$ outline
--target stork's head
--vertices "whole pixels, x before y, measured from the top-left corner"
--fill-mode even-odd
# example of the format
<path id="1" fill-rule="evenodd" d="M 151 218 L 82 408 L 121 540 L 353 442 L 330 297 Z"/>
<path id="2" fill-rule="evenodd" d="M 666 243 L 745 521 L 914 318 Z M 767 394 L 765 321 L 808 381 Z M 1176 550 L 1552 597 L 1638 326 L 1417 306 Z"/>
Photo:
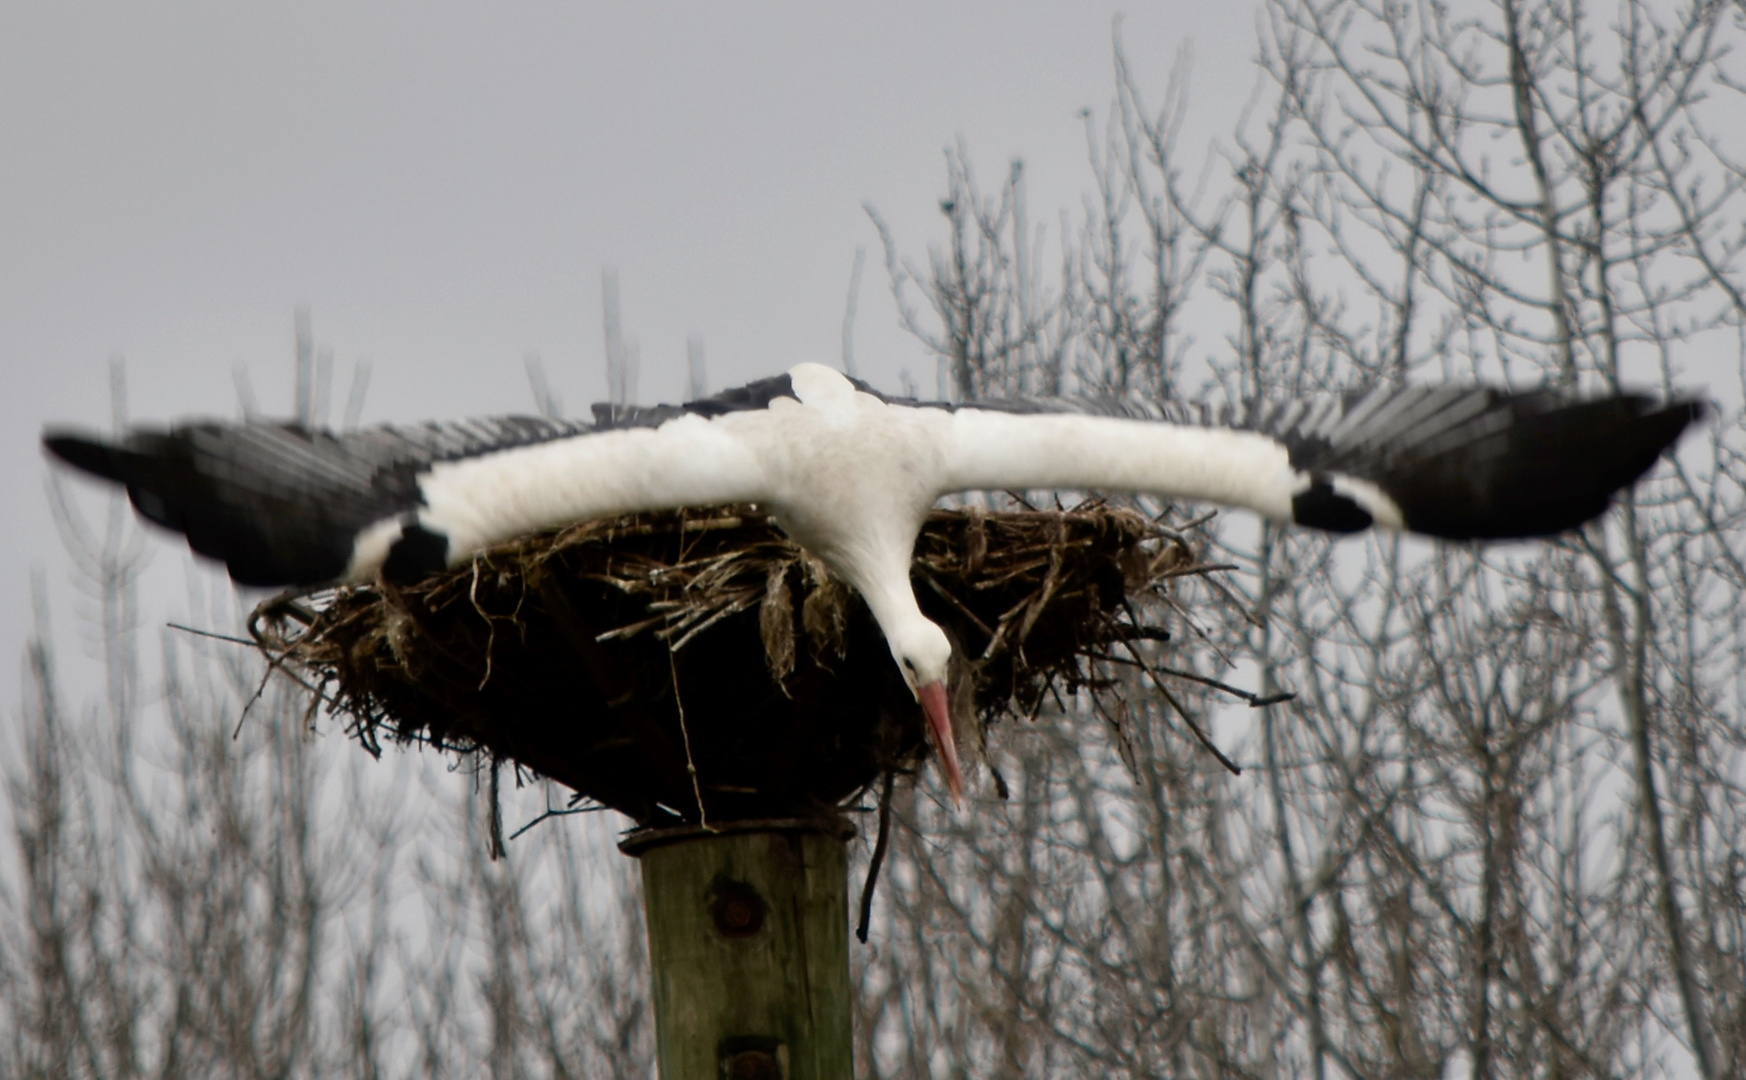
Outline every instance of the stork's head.
<path id="1" fill-rule="evenodd" d="M 904 622 L 897 632 L 888 634 L 889 645 L 909 687 L 921 705 L 940 752 L 954 800 L 962 800 L 963 780 L 955 745 L 947 692 L 947 679 L 953 648 L 939 625 L 919 616 Z"/>

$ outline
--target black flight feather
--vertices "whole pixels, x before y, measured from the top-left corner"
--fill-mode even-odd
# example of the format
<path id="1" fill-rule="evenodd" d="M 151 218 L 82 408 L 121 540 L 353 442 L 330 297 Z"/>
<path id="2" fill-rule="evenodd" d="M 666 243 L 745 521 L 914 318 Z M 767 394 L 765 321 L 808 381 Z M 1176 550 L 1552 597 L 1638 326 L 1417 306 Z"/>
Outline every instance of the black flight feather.
<path id="1" fill-rule="evenodd" d="M 1314 475 L 1340 473 L 1375 483 L 1399 506 L 1408 530 L 1447 539 L 1516 539 L 1551 535 L 1575 528 L 1606 511 L 1613 494 L 1637 481 L 1705 410 L 1701 402 L 1690 400 L 1661 403 L 1638 393 L 1580 401 L 1544 391 L 1513 393 L 1490 389 L 1404 387 L 1348 395 L 1333 409 L 1295 403 L 1263 413 L 1252 426 L 1283 441 L 1294 467 Z"/>

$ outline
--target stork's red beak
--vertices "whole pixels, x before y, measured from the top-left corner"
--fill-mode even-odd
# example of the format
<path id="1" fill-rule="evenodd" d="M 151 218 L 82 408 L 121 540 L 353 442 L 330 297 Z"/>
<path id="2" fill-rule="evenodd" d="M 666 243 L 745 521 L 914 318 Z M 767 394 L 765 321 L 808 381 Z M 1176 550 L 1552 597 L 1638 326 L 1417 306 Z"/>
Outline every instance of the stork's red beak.
<path id="1" fill-rule="evenodd" d="M 955 803 L 961 805 L 963 801 L 963 778 L 958 758 L 944 682 L 937 681 L 919 687 L 917 696 L 933 734 L 945 768 L 949 787 Z"/>

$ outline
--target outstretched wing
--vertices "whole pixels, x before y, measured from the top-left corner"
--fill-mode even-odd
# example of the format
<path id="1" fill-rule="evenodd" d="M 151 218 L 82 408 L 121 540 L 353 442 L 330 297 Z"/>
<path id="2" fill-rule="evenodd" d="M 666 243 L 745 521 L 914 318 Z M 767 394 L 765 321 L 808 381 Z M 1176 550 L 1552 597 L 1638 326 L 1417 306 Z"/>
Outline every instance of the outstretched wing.
<path id="1" fill-rule="evenodd" d="M 652 415 L 646 409 L 599 425 L 520 416 L 335 433 L 286 424 L 201 422 L 162 430 L 136 429 L 115 443 L 79 433 L 49 431 L 43 441 L 50 453 L 86 472 L 124 485 L 142 516 L 186 535 L 195 552 L 223 561 L 236 581 L 248 585 L 302 585 L 365 577 L 379 570 L 394 580 L 415 579 L 493 543 L 576 520 L 640 510 L 763 498 L 762 479 L 756 462 L 701 409 Z"/>
<path id="2" fill-rule="evenodd" d="M 143 517 L 185 535 L 195 552 L 223 561 L 236 581 L 249 585 L 314 584 L 345 576 L 359 534 L 375 523 L 415 512 L 422 504 L 418 478 L 435 463 L 586 433 L 587 427 L 521 416 L 456 424 L 372 428 L 340 435 L 290 424 L 197 422 L 166 429 L 135 429 L 115 443 L 79 433 L 50 431 L 43 445 L 57 457 L 87 473 L 122 484 Z"/>
<path id="3" fill-rule="evenodd" d="M 1338 532 L 1357 531 L 1374 523 L 1448 539 L 1500 539 L 1551 535 L 1579 525 L 1604 512 L 1613 494 L 1637 481 L 1704 410 L 1700 401 L 1661 402 L 1639 393 L 1578 400 L 1548 392 L 1514 393 L 1488 388 L 1406 386 L 1267 405 L 1245 418 L 1215 418 L 1200 410 L 1096 399 L 1027 399 L 968 403 L 953 412 L 955 436 L 950 471 L 956 489 L 1058 487 L 1142 492 L 1242 506 L 1282 520 Z"/>
<path id="4" fill-rule="evenodd" d="M 1314 408 L 1294 403 L 1262 412 L 1254 426 L 1283 441 L 1294 468 L 1307 475 L 1347 476 L 1374 483 L 1398 509 L 1406 529 L 1451 539 L 1497 539 L 1552 535 L 1578 526 L 1604 513 L 1614 495 L 1641 478 L 1705 410 L 1697 400 L 1662 402 L 1641 393 L 1578 399 L 1547 391 L 1513 393 L 1487 388 L 1434 388 L 1410 386 L 1350 394 L 1333 404 Z"/>

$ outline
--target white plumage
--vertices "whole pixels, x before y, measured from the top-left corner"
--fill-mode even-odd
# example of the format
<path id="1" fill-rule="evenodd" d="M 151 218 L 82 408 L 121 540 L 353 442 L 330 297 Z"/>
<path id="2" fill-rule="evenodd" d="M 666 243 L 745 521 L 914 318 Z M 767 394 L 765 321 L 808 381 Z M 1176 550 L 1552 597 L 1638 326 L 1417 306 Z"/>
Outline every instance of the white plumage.
<path id="1" fill-rule="evenodd" d="M 1059 399 L 980 402 L 955 406 L 888 399 L 828 368 L 806 363 L 781 376 L 682 407 L 631 409 L 589 425 L 520 418 L 331 435 L 284 425 L 207 423 L 132 432 L 117 445 L 75 434 L 49 433 L 44 442 L 57 457 L 125 486 L 144 516 L 185 533 L 195 550 L 222 559 L 241 583 L 278 585 L 423 575 L 514 537 L 582 520 L 639 511 L 736 502 L 764 504 L 789 534 L 863 595 L 929 719 L 955 793 L 962 783 L 946 710 L 947 638 L 918 608 L 909 577 L 913 546 L 927 512 L 942 495 L 967 490 L 1044 488 L 1136 492 L 1243 507 L 1277 520 L 1348 533 L 1375 524 L 1456 539 L 1539 536 L 1574 527 L 1603 511 L 1614 492 L 1636 480 L 1703 410 L 1694 400 L 1664 404 L 1631 394 L 1576 402 L 1553 395 L 1406 387 L 1255 409 L 1239 423 L 1173 423 L 1156 405 Z"/>

